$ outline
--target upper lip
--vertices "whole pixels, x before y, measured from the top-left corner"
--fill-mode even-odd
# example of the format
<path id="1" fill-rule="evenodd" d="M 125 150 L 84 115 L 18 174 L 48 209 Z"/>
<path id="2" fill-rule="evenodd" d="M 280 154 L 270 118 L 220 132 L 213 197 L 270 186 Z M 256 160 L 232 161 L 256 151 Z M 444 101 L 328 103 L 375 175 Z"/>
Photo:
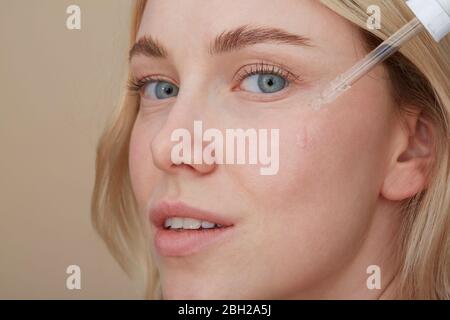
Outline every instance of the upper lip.
<path id="1" fill-rule="evenodd" d="M 206 221 L 228 227 L 233 225 L 232 221 L 228 218 L 220 215 L 216 213 L 209 211 L 192 207 L 180 201 L 175 202 L 161 201 L 151 208 L 149 214 L 150 221 L 158 228 L 163 228 L 165 220 L 172 217 L 189 218 L 196 219 L 202 221 Z"/>

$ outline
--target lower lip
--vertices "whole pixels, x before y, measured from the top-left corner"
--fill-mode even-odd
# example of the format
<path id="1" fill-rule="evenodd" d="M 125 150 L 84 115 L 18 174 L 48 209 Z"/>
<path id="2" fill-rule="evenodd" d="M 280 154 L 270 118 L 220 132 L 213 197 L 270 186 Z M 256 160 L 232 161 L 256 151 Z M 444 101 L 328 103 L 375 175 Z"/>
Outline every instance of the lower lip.
<path id="1" fill-rule="evenodd" d="M 230 227 L 214 228 L 210 229 L 188 230 L 182 230 L 178 231 L 166 229 L 157 229 L 154 239 L 155 248 L 160 255 L 165 256 L 183 256 L 190 255 L 205 249 L 210 246 L 224 239 L 230 235 L 233 228 L 231 225 Z"/>

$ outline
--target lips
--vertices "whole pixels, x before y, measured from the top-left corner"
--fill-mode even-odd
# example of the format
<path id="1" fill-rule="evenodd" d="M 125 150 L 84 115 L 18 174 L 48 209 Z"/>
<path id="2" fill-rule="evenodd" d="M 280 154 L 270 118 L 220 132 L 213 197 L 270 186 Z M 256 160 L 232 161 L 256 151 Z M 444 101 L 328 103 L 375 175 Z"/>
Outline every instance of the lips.
<path id="1" fill-rule="evenodd" d="M 158 253 L 163 256 L 186 256 L 197 252 L 208 247 L 231 234 L 234 226 L 233 221 L 228 217 L 212 212 L 192 207 L 182 202 L 172 202 L 162 201 L 151 209 L 149 215 L 150 220 L 156 229 L 154 240 L 155 247 Z M 201 221 L 206 221 L 212 224 L 218 225 L 221 227 L 209 228 L 205 229 L 201 228 L 193 229 L 189 228 L 185 229 L 181 228 L 173 229 L 165 227 L 170 220 L 178 220 L 181 218 L 190 221 L 193 219 Z"/>

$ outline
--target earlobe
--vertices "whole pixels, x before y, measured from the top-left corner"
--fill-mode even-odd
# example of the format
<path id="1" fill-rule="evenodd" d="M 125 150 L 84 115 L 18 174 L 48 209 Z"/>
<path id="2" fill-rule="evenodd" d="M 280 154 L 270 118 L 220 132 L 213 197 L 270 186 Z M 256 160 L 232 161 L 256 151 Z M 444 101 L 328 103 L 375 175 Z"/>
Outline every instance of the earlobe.
<path id="1" fill-rule="evenodd" d="M 428 181 L 428 172 L 427 168 L 429 168 L 428 161 L 424 161 L 423 159 L 413 159 L 405 162 L 398 162 L 396 165 L 387 176 L 382 186 L 381 193 L 387 199 L 394 201 L 399 201 L 407 199 L 417 194 L 426 189 Z"/>
<path id="2" fill-rule="evenodd" d="M 427 122 L 418 115 L 408 115 L 406 120 L 407 130 L 402 130 L 397 134 L 405 135 L 397 141 L 404 141 L 396 146 L 396 153 L 400 155 L 394 159 L 394 163 L 390 165 L 381 189 L 381 194 L 387 199 L 395 201 L 400 201 L 414 196 L 427 188 L 429 176 L 432 166 L 434 156 L 433 147 L 433 132 L 431 124 Z"/>

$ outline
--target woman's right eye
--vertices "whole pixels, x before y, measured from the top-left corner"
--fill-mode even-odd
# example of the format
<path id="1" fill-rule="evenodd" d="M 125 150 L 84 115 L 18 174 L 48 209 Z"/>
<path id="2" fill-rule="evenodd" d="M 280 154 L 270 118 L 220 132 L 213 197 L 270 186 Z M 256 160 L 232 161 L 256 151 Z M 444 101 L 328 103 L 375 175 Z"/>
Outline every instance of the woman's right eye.
<path id="1" fill-rule="evenodd" d="M 148 84 L 143 85 L 142 89 L 142 93 L 144 97 L 149 99 L 158 100 L 167 99 L 178 95 L 179 88 L 174 84 L 166 81 L 158 80 L 152 80 L 146 83 Z"/>

